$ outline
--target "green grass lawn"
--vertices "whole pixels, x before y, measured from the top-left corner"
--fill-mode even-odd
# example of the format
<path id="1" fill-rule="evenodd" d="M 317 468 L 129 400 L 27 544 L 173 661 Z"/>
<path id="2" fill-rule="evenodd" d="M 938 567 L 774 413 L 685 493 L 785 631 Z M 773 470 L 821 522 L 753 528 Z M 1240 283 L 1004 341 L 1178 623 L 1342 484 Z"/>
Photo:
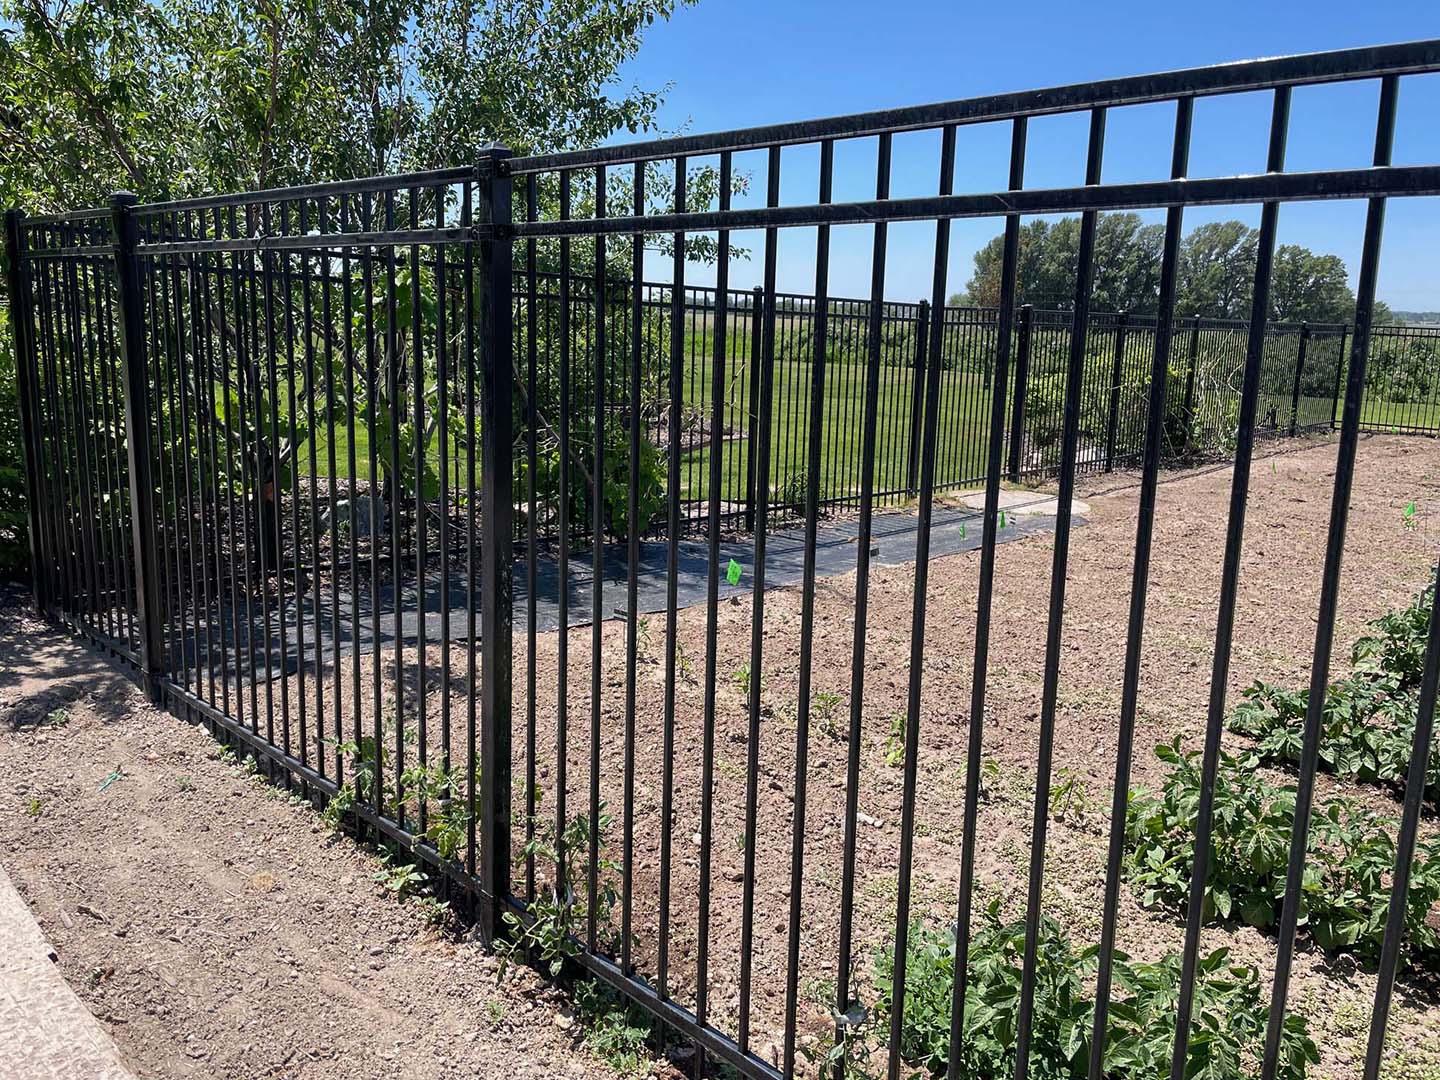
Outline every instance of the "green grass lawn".
<path id="1" fill-rule="evenodd" d="M 863 448 L 865 363 L 847 358 L 827 364 L 822 411 L 821 498 L 858 496 Z M 983 474 L 988 442 L 989 392 L 980 373 L 941 372 L 936 459 L 937 484 L 969 480 Z M 809 362 L 786 360 L 776 363 L 770 438 L 770 487 L 776 498 L 797 499 L 803 495 L 808 454 L 813 367 Z M 877 407 L 875 489 L 881 491 L 905 488 L 911 450 L 914 373 L 909 367 L 882 366 Z M 749 371 L 746 357 L 729 360 L 727 373 L 726 428 L 743 436 L 748 427 Z M 751 448 L 745 438 L 733 438 L 721 445 L 722 500 L 743 501 Z M 708 419 L 712 358 L 701 348 L 687 366 L 685 402 L 687 410 L 701 410 Z M 682 497 L 688 500 L 707 499 L 711 447 L 707 446 L 687 452 L 682 459 Z"/>
<path id="2" fill-rule="evenodd" d="M 865 364 L 863 358 L 846 356 L 827 363 L 822 414 L 821 499 L 842 499 L 858 496 L 862 461 Z M 988 451 L 988 423 L 992 397 L 979 371 L 941 372 L 936 477 L 938 486 L 982 479 Z M 774 502 L 798 501 L 804 495 L 813 364 L 785 356 L 796 351 L 777 348 L 770 437 L 770 486 Z M 903 491 L 908 485 L 915 373 L 911 367 L 886 364 L 881 366 L 875 453 L 875 491 Z M 726 366 L 724 424 L 730 437 L 721 446 L 721 499 L 728 502 L 744 502 L 753 445 L 747 437 L 750 385 L 749 332 L 733 336 Z M 711 414 L 712 340 L 708 329 L 687 335 L 682 390 L 685 414 L 693 425 L 707 427 Z M 1361 422 L 1372 430 L 1440 427 L 1440 404 L 1389 402 L 1371 397 L 1364 402 Z M 708 438 L 703 446 L 686 451 L 681 457 L 681 495 L 687 502 L 707 499 L 711 448 Z M 1302 396 L 1297 418 L 1300 427 L 1321 426 L 1337 413 L 1329 396 Z M 1257 416 L 1264 425 L 1273 406 L 1278 427 L 1289 425 L 1290 394 L 1262 392 Z M 328 477 L 330 433 L 322 420 L 315 435 L 316 477 Z M 369 479 L 369 432 L 362 422 L 354 431 L 357 475 Z M 338 421 L 333 432 L 337 475 L 349 476 L 347 425 Z M 457 442 L 451 454 L 452 487 L 463 485 L 465 454 Z M 301 475 L 309 474 L 309 444 L 304 444 L 297 458 Z M 431 465 L 439 470 L 438 444 L 428 450 Z"/>

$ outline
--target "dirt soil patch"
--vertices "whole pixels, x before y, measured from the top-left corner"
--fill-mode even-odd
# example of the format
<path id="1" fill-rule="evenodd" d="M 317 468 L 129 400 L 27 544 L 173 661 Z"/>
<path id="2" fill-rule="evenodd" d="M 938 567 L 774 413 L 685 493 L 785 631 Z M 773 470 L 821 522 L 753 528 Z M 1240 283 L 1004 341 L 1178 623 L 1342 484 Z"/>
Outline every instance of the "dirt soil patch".
<path id="1" fill-rule="evenodd" d="M 151 707 L 115 667 L 30 615 L 26 597 L 11 589 L 0 608 L 0 859 L 56 950 L 63 976 L 116 1040 L 133 1071 L 143 1078 L 382 1078 L 614 1076 L 575 1042 L 576 1025 L 529 971 L 498 987 L 496 961 L 475 943 L 431 927 L 415 903 L 392 900 L 373 879 L 381 863 L 349 841 L 333 838 L 310 809 L 220 756 L 208 733 Z"/>
<path id="2" fill-rule="evenodd" d="M 749 672 L 751 608 L 748 598 L 722 602 L 719 611 L 709 983 L 711 1020 L 733 1034 L 738 1024 L 745 859 L 755 854 L 751 1047 L 772 1060 L 782 1040 L 793 810 L 801 589 L 788 587 L 766 595 L 763 672 Z M 1078 949 L 1098 941 L 1138 500 L 1138 476 L 1117 474 L 1083 480 L 1076 494 L 1090 505 L 1089 525 L 1074 534 L 1070 560 L 1055 736 L 1054 775 L 1070 792 L 1050 825 L 1044 908 L 1066 926 Z M 1159 494 L 1132 783 L 1157 789 L 1166 771 L 1152 747 L 1176 738 L 1197 749 L 1203 739 L 1232 468 L 1214 467 L 1167 475 Z M 1258 678 L 1304 687 L 1310 666 L 1337 450 L 1329 438 L 1265 449 L 1254 463 L 1228 700 Z M 985 735 L 986 787 L 979 813 L 977 912 L 994 899 L 1010 914 L 1024 911 L 1053 541 L 1046 533 L 999 546 Z M 827 1045 L 836 973 L 855 585 L 853 574 L 822 580 L 817 589 L 799 973 L 802 1043 Z M 931 564 L 919 743 L 912 915 L 942 925 L 952 920 L 958 879 L 979 557 L 967 552 Z M 872 570 L 860 764 L 855 940 L 860 994 L 867 995 L 870 958 L 894 933 L 904 752 L 894 739 L 906 708 L 914 568 L 903 564 Z M 1371 618 L 1407 603 L 1432 572 L 1440 526 L 1440 442 L 1375 436 L 1360 445 L 1332 671 L 1347 672 L 1349 644 Z M 677 638 L 683 658 L 675 708 L 670 960 L 673 993 L 688 1005 L 695 1000 L 706 609 L 681 611 Z M 665 629 L 663 616 L 651 616 L 642 640 L 636 715 L 634 926 L 639 970 L 653 978 L 658 941 Z M 1332 963 L 1306 943 L 1296 960 L 1290 1007 L 1308 1015 L 1323 1057 L 1317 1076 L 1354 1076 L 1361 1061 L 1375 983 L 1372 973 L 1342 959 Z M 616 818 L 605 840 L 610 857 L 620 857 L 625 741 L 623 622 L 602 626 L 599 794 Z M 567 806 L 582 813 L 589 804 L 591 636 L 588 627 L 569 632 Z M 1402 987 L 1392 1021 L 1394 1077 L 1440 1077 L 1440 1010 Z M 554 813 L 557 637 L 537 640 L 536 769 L 542 815 Z M 1142 909 L 1123 888 L 1119 945 L 1135 959 L 1156 959 L 1184 942 L 1179 920 Z M 1275 949 L 1274 937 L 1242 926 L 1206 929 L 1202 950 L 1229 946 L 1235 959 L 1259 967 L 1267 996 Z M 525 641 L 516 636 L 516 822 L 524 821 Z M 1319 799 L 1340 788 L 1398 815 L 1399 802 L 1383 792 L 1321 778 Z M 759 677 L 764 707 L 758 734 L 749 731 L 744 687 Z M 746 835 L 747 758 L 755 753 L 756 829 Z M 1421 519 L 1407 524 L 1401 512 L 1413 499 Z"/>
<path id="3" fill-rule="evenodd" d="M 141 1067 L 184 1053 L 186 1034 L 207 1054 L 194 1075 L 240 1075 L 258 1059 L 347 1076 L 414 1067 L 416 1076 L 482 1071 L 502 1053 L 507 1074 L 569 1052 L 546 1018 L 517 1020 L 521 999 L 496 993 L 479 951 L 426 934 L 417 913 L 379 898 L 368 882 L 375 863 L 347 843 L 328 840 L 308 811 L 256 795 L 253 783 L 213 760 L 205 736 L 147 710 L 121 679 L 77 649 L 45 659 L 56 637 L 14 617 L 5 662 L 19 672 L 84 662 L 69 682 L 79 703 L 65 728 L 3 736 L 6 783 L 20 785 L 0 819 L 10 869 L 71 959 L 83 993 Z M 671 820 L 662 820 L 666 628 L 663 614 L 643 622 L 634 717 L 634 958 L 641 976 L 655 977 L 662 833 L 670 829 L 670 992 L 693 1007 L 697 977 L 704 686 L 708 666 L 716 672 L 708 990 L 711 1023 L 737 1033 L 746 858 L 755 857 L 750 1048 L 773 1061 L 782 1042 L 796 757 L 801 589 L 789 586 L 766 593 L 763 670 L 750 672 L 751 598 L 738 596 L 720 603 L 718 654 L 706 657 L 704 605 L 679 612 Z M 917 755 L 912 917 L 942 925 L 953 917 L 959 870 L 979 554 L 966 551 L 931 562 L 919 743 L 896 746 L 908 688 L 914 565 L 878 565 L 871 572 L 859 764 L 860 827 L 854 901 L 857 993 L 873 1002 L 869 960 L 894 934 L 904 754 Z M 1055 730 L 1054 775 L 1068 793 L 1050 822 L 1043 904 L 1081 948 L 1098 940 L 1138 499 L 1138 477 L 1117 473 L 1080 482 L 1089 522 L 1073 534 Z M 1159 492 L 1132 783 L 1156 789 L 1166 773 L 1151 748 L 1176 738 L 1196 749 L 1203 738 L 1232 469 L 1213 467 L 1167 474 Z M 1012 915 L 1024 909 L 1053 542 L 1047 532 L 998 547 L 977 858 L 977 911 L 993 900 Z M 1228 699 L 1258 678 L 1303 687 L 1309 671 L 1337 451 L 1331 438 L 1264 448 L 1253 467 Z M 603 841 L 607 858 L 621 857 L 627 740 L 625 622 L 606 621 L 594 651 L 590 626 L 568 630 L 567 712 L 558 712 L 559 634 L 537 636 L 531 702 L 526 634 L 514 639 L 515 850 L 524 839 L 528 768 L 533 768 L 540 816 L 554 817 L 563 726 L 567 813 L 588 810 L 594 751 L 599 798 L 615 817 Z M 822 1052 L 830 1035 L 839 921 L 855 586 L 853 572 L 817 583 L 799 970 L 801 1043 Z M 1360 442 L 1332 671 L 1347 671 L 1349 644 L 1369 620 L 1408 601 L 1432 571 L 1440 530 L 1440 442 L 1375 436 Z M 1309 1018 L 1326 1078 L 1357 1075 L 1376 983 L 1369 969 L 1323 956 L 1301 938 L 1289 1003 Z M 394 747 L 395 658 L 392 647 L 286 683 L 292 710 L 300 694 L 312 702 L 306 755 L 333 760 L 342 735 L 374 729 L 373 673 L 379 665 L 383 739 Z M 1440 1008 L 1403 984 L 1392 1017 L 1391 1078 L 1440 1078 Z M 404 762 L 441 760 L 443 656 L 433 643 L 426 652 L 426 727 L 419 736 L 416 647 L 403 646 Z M 1118 945 L 1136 959 L 1154 960 L 1183 944 L 1179 920 L 1142 909 L 1123 888 Z M 1224 947 L 1270 979 L 1275 938 L 1247 927 L 1207 928 L 1202 950 Z M 464 762 L 468 645 L 450 652 L 451 758 Z M 1321 776 L 1318 799 L 1340 790 L 1399 815 L 1393 796 Z M 29 821 L 18 804 L 42 786 L 57 815 Z M 745 686 L 758 677 L 763 708 L 757 731 L 748 725 Z M 111 925 L 147 929 L 133 960 L 133 938 L 111 941 Z M 591 717 L 592 656 L 599 655 L 600 712 Z M 73 913 L 81 902 L 105 915 L 91 928 Z M 504 1009 L 510 1029 L 488 1030 L 490 1008 Z M 316 689 L 323 689 L 324 743 L 317 739 Z M 754 830 L 745 823 L 750 792 L 757 804 Z M 98 791 L 118 762 L 121 779 Z"/>

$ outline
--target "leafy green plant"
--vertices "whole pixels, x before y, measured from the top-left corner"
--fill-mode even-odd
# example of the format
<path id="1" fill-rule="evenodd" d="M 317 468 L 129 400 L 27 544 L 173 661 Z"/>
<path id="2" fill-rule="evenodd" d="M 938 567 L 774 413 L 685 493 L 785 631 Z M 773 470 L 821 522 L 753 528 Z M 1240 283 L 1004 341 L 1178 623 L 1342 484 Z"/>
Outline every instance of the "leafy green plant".
<path id="1" fill-rule="evenodd" d="M 1418 686 L 1422 676 L 1430 613 L 1435 603 L 1435 587 L 1433 581 L 1420 590 L 1406 607 L 1381 616 L 1369 624 L 1370 632 L 1357 639 L 1352 648 L 1352 662 L 1359 668 L 1385 673 L 1397 679 L 1401 690 Z"/>
<path id="2" fill-rule="evenodd" d="M 384 763 L 384 749 L 372 736 L 363 736 L 358 742 L 348 741 L 340 744 L 339 751 L 349 759 L 349 776 L 341 785 L 335 796 L 328 801 L 321 813 L 322 820 L 331 830 L 338 830 L 349 812 L 359 803 L 367 803 L 373 799 L 375 780 Z"/>
<path id="3" fill-rule="evenodd" d="M 1075 821 L 1085 817 L 1090 807 L 1090 803 L 1087 786 L 1082 776 L 1076 770 L 1062 765 L 1057 771 L 1049 793 L 1049 808 L 1050 816 L 1058 820 Z"/>
<path id="4" fill-rule="evenodd" d="M 1407 780 L 1418 713 L 1419 686 L 1434 590 L 1433 584 L 1420 591 L 1408 606 L 1371 621 L 1368 632 L 1353 643 L 1351 674 L 1333 682 L 1326 688 L 1318 751 L 1321 768 L 1362 782 L 1384 784 L 1402 790 Z M 1247 690 L 1227 720 L 1229 729 L 1256 739 L 1256 753 L 1264 760 L 1295 764 L 1301 756 L 1305 719 L 1309 703 L 1309 689 L 1291 690 L 1259 681 Z M 1427 762 L 1425 797 L 1440 800 L 1440 747 L 1431 746 Z"/>
<path id="5" fill-rule="evenodd" d="M 382 868 L 373 874 L 373 879 L 397 899 L 404 899 L 417 894 L 429 884 L 429 877 L 413 864 L 394 861 L 394 853 L 386 852 L 381 855 Z"/>
<path id="6" fill-rule="evenodd" d="M 572 995 L 580 1023 L 584 1031 L 581 1041 L 584 1046 L 616 1071 L 628 1076 L 646 1071 L 650 1055 L 649 1049 L 660 1036 L 659 1024 L 641 1007 L 624 999 L 614 990 L 597 979 L 582 979 L 575 984 Z"/>
<path id="7" fill-rule="evenodd" d="M 520 865 L 530 859 L 559 868 L 554 880 L 539 889 L 526 916 L 508 910 L 503 916 L 510 936 L 496 945 L 501 958 L 500 977 L 511 962 L 528 953 L 540 961 L 554 978 L 560 974 L 567 959 L 577 954 L 581 946 L 576 937 L 577 928 L 588 922 L 590 912 L 586 887 L 592 827 L 588 814 L 573 816 L 558 836 L 554 821 L 535 820 L 535 836 L 523 845 L 515 861 Z M 596 924 L 608 924 L 617 896 L 614 886 L 601 876 L 595 901 Z M 612 818 L 603 805 L 594 826 L 596 845 L 602 851 Z M 595 869 L 602 875 L 620 870 L 619 864 L 601 856 Z"/>
<path id="8" fill-rule="evenodd" d="M 986 910 L 971 940 L 967 960 L 967 993 L 957 1074 L 977 1080 L 1014 1072 L 1025 931 L 1024 921 L 1004 921 L 997 901 Z M 1030 1075 L 1038 1080 L 1079 1080 L 1087 1075 L 1094 1011 L 1092 991 L 1098 949 L 1075 950 L 1059 922 L 1042 915 L 1038 941 Z M 1197 972 L 1194 1024 L 1188 1049 L 1187 1077 L 1227 1080 L 1258 1075 L 1257 1056 L 1263 1045 L 1268 1018 L 1257 970 L 1230 963 L 1227 949 L 1218 949 L 1202 959 Z M 1134 962 L 1116 953 L 1105 1057 L 1106 1076 L 1112 1080 L 1149 1080 L 1168 1068 L 1180 980 L 1180 958 L 1173 954 L 1154 964 Z M 913 923 L 908 934 L 904 1012 L 901 1027 L 901 1051 L 905 1061 L 935 1076 L 945 1075 L 950 1065 L 950 1030 L 956 959 L 954 930 Z M 1278 1077 L 1299 1080 L 1318 1056 L 1304 1017 L 1291 1012 L 1284 1025 Z M 874 974 L 878 1017 L 890 1016 L 894 1003 L 894 947 L 876 954 Z"/>
<path id="9" fill-rule="evenodd" d="M 748 701 L 751 689 L 751 671 L 749 663 L 743 663 L 731 673 L 731 679 L 742 696 Z M 759 684 L 759 690 L 763 695 L 765 688 L 765 681 L 762 673 Z"/>
<path id="10" fill-rule="evenodd" d="M 896 713 L 889 718 L 889 732 L 884 747 L 884 759 L 887 766 L 897 767 L 903 764 L 905 756 L 906 740 L 906 718 Z"/>
<path id="11" fill-rule="evenodd" d="M 835 722 L 835 716 L 838 708 L 843 700 L 843 696 L 837 692 L 821 690 L 816 693 L 812 705 L 813 714 L 817 717 L 821 731 L 831 738 L 835 737 L 838 733 Z"/>
<path id="12" fill-rule="evenodd" d="M 26 812 L 32 819 L 38 819 L 41 815 L 43 811 L 43 802 L 39 797 L 31 796 L 28 801 Z"/>
<path id="13" fill-rule="evenodd" d="M 1275 785 L 1258 775 L 1256 755 L 1239 758 L 1222 753 L 1214 782 L 1210 868 L 1203 895 L 1203 918 L 1238 919 L 1257 927 L 1273 926 L 1280 915 L 1295 807 L 1295 788 Z M 1373 959 L 1382 945 L 1395 853 L 1396 822 L 1345 798 L 1312 811 L 1301 917 L 1311 938 L 1326 952 L 1351 951 Z M 1183 912 L 1188 902 L 1202 776 L 1199 753 L 1181 751 L 1178 740 L 1156 751 L 1172 768 L 1159 795 L 1138 789 L 1130 795 L 1126 873 L 1144 905 Z M 1418 843 L 1406 907 L 1406 944 L 1411 962 L 1433 970 L 1440 958 L 1440 930 L 1426 923 L 1427 914 L 1440 897 L 1440 838 L 1430 837 Z"/>
<path id="14" fill-rule="evenodd" d="M 425 828 L 421 835 L 432 844 L 443 858 L 453 859 L 466 842 L 470 823 L 474 820 L 473 806 L 465 796 L 465 785 L 458 781 L 454 770 L 447 771 L 440 763 L 426 766 L 413 766 L 401 773 L 400 788 L 404 799 L 426 807 Z M 401 801 L 398 796 L 395 802 L 397 809 Z"/>

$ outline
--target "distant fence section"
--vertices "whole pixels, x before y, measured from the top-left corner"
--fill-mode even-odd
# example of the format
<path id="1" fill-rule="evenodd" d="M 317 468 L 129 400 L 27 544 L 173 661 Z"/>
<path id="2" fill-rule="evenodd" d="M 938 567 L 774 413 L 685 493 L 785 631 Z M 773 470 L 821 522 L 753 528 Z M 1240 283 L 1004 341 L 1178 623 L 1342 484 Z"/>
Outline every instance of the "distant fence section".
<path id="1" fill-rule="evenodd" d="M 634 416 L 659 463 L 676 451 L 684 528 L 699 528 L 709 499 L 710 456 L 719 454 L 721 519 L 736 529 L 753 529 L 759 424 L 764 289 L 728 290 L 718 433 L 712 384 L 716 289 L 644 282 L 637 309 L 632 282 L 620 278 L 605 285 L 611 344 L 606 354 L 606 412 L 620 432 Z M 933 336 L 931 303 L 886 300 L 874 312 L 878 366 L 873 499 L 881 505 L 903 503 L 917 496 L 929 349 L 938 342 L 936 491 L 977 486 L 984 481 L 1001 318 L 998 308 L 945 306 Z M 1079 424 L 1079 472 L 1091 473 L 1138 466 L 1142 460 L 1156 326 L 1155 315 L 1095 312 L 1087 314 Z M 1170 393 L 1161 450 L 1172 464 L 1232 452 L 1236 435 L 1250 326 L 1246 321 L 1177 316 L 1170 321 Z M 1007 345 L 1016 367 L 1005 397 L 1004 461 L 1010 481 L 1042 482 L 1058 475 L 1070 344 L 1075 331 L 1073 312 L 1019 305 Z M 1351 324 L 1271 322 L 1265 326 L 1257 426 L 1267 436 L 1293 436 L 1338 426 Z M 872 306 L 869 300 L 831 297 L 826 300 L 826 378 L 818 481 L 821 505 L 834 512 L 860 504 L 867 366 L 871 358 Z M 815 360 L 816 297 L 782 292 L 774 294 L 773 378 L 770 413 L 769 512 L 800 515 L 805 503 L 810 392 Z M 1368 371 L 1362 429 L 1440 434 L 1440 328 L 1384 326 L 1371 330 L 1375 362 Z M 523 338 L 532 304 L 537 315 L 536 422 L 542 439 L 559 429 L 559 350 L 553 347 L 559 276 L 541 274 L 532 295 L 520 279 L 515 316 Z M 588 335 L 596 312 L 591 277 L 569 282 L 570 323 Z M 632 308 L 640 312 L 641 384 L 635 400 L 626 376 Z M 682 401 L 679 442 L 672 446 L 669 429 L 670 365 L 679 364 Z M 594 434 L 590 417 L 572 411 L 568 418 L 572 446 L 587 446 Z M 540 531 L 554 533 L 556 500 L 540 497 Z M 572 535 L 588 535 L 588 516 L 570 514 Z M 666 522 L 658 513 L 645 524 L 661 534 Z"/>

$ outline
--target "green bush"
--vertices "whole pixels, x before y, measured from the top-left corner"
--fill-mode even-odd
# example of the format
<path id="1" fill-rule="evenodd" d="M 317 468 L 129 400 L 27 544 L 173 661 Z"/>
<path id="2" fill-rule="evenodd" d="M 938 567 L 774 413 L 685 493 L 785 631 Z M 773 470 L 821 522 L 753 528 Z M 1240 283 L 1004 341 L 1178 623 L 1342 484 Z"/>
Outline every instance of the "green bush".
<path id="1" fill-rule="evenodd" d="M 991 904 L 970 943 L 960 1076 L 978 1080 L 1013 1073 L 1025 936 L 1024 921 L 1003 922 L 997 904 Z M 1041 916 L 1030 1073 L 1037 1080 L 1079 1080 L 1087 1075 L 1093 1026 L 1096 948 L 1077 952 L 1056 920 Z M 1257 971 L 1231 964 L 1224 948 L 1203 957 L 1198 969 L 1187 1077 L 1230 1079 L 1258 1074 L 1254 1064 L 1263 1045 L 1268 1018 Z M 1134 962 L 1117 952 L 1106 1042 L 1106 1075 L 1113 1080 L 1149 1079 L 1167 1070 L 1173 1042 L 1181 963 L 1176 954 L 1154 964 Z M 901 1054 L 908 1063 L 937 1077 L 948 1071 L 955 950 L 954 932 L 915 924 L 908 935 L 905 1005 L 901 1034 Z M 1286 1017 L 1278 1075 L 1286 1080 L 1299 1080 L 1318 1055 L 1304 1016 L 1292 1013 Z M 889 1016 L 893 1005 L 893 947 L 877 954 L 875 975 L 879 1016 Z"/>
<path id="2" fill-rule="evenodd" d="M 1420 591 L 1406 608 L 1391 612 L 1370 623 L 1370 632 L 1358 639 L 1352 648 L 1353 673 L 1328 685 L 1322 715 L 1319 761 L 1322 768 L 1353 779 L 1403 788 L 1408 773 L 1418 715 L 1419 687 L 1434 591 L 1433 584 Z M 1259 681 L 1247 690 L 1227 721 L 1232 730 L 1256 739 L 1256 752 L 1262 760 L 1295 763 L 1300 759 L 1309 689 L 1293 691 Z M 1427 763 L 1425 797 L 1440 800 L 1440 747 L 1431 746 Z"/>
<path id="3" fill-rule="evenodd" d="M 1301 922 L 1314 942 L 1327 952 L 1353 952 L 1371 960 L 1382 946 L 1398 822 L 1344 798 L 1311 811 L 1308 851 L 1302 894 Z M 1210 867 L 1202 902 L 1206 921 L 1238 919 L 1256 927 L 1269 927 L 1279 920 L 1295 809 L 1295 788 L 1273 784 L 1257 773 L 1258 755 L 1239 758 L 1222 753 L 1214 785 Z M 1125 870 L 1143 905 L 1185 912 L 1192 873 L 1202 769 L 1198 752 L 1183 752 L 1177 742 L 1157 747 L 1157 754 L 1172 767 L 1158 796 L 1139 788 L 1131 793 Z M 1440 930 L 1427 922 L 1427 915 L 1440 897 L 1440 838 L 1421 839 L 1412 870 L 1405 919 L 1409 963 L 1432 970 L 1440 969 Z"/>
<path id="4" fill-rule="evenodd" d="M 1367 395 L 1396 403 L 1425 402 L 1434 400 L 1440 373 L 1440 343 L 1431 337 L 1388 335 L 1383 329 L 1373 335 L 1367 364 L 1366 383 Z"/>

